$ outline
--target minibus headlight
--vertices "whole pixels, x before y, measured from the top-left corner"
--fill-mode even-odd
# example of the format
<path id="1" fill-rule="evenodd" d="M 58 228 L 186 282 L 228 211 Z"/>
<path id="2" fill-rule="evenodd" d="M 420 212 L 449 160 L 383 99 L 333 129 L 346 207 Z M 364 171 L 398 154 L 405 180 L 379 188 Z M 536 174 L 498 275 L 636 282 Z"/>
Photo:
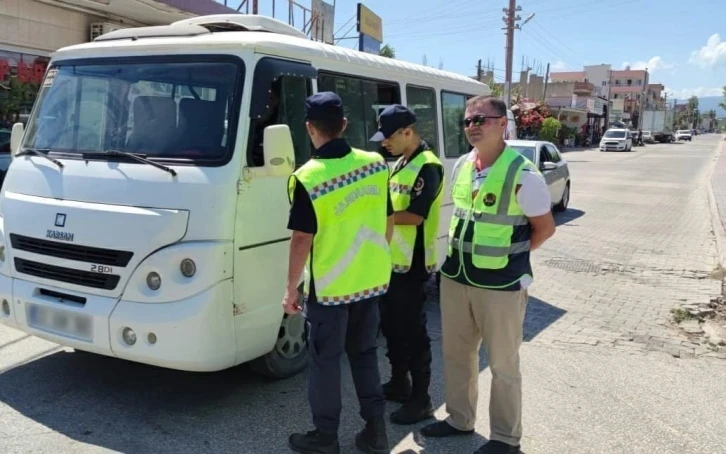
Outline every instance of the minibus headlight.
<path id="1" fill-rule="evenodd" d="M 195 263 L 192 259 L 186 258 L 181 261 L 180 266 L 180 271 L 185 277 L 190 278 L 194 276 L 196 272 L 196 267 Z"/>
<path id="2" fill-rule="evenodd" d="M 152 271 L 147 275 L 146 282 L 148 286 L 151 290 L 155 291 L 159 289 L 161 285 L 161 279 L 160 275 L 156 272 Z"/>

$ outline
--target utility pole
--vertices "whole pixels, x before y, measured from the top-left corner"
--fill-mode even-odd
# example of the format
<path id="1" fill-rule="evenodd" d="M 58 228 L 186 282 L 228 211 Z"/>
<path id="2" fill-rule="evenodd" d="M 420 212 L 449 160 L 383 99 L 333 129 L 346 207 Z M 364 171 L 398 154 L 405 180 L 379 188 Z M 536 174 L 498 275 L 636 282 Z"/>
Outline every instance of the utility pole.
<path id="1" fill-rule="evenodd" d="M 513 45 L 515 21 L 522 19 L 518 16 L 515 16 L 517 9 L 516 0 L 509 0 L 509 7 L 502 10 L 507 14 L 504 20 L 506 27 L 506 53 L 504 95 L 504 101 L 507 107 L 510 108 L 513 56 Z"/>
<path id="2" fill-rule="evenodd" d="M 506 37 L 506 65 L 505 72 L 504 95 L 504 102 L 509 109 L 511 98 L 511 90 L 512 76 L 513 56 L 514 34 L 514 29 L 521 29 L 520 25 L 516 24 L 517 21 L 522 20 L 520 16 L 515 14 L 523 9 L 516 5 L 516 0 L 509 0 L 509 8 L 503 8 L 503 12 L 507 15 L 502 19 L 505 23 Z M 535 14 L 531 14 L 523 23 L 523 25 L 533 18 Z"/>
<path id="3" fill-rule="evenodd" d="M 477 71 L 477 81 L 481 82 L 482 74 L 482 60 L 480 59 L 478 60 Z"/>
<path id="4" fill-rule="evenodd" d="M 642 122 L 645 104 L 647 100 L 648 89 L 649 79 L 648 68 L 645 68 L 645 73 L 644 86 L 639 104 L 638 125 L 638 129 L 642 129 L 643 120 Z"/>
<path id="5" fill-rule="evenodd" d="M 544 84 L 544 88 L 542 96 L 542 102 L 544 103 L 546 99 L 546 94 L 548 86 L 548 82 L 550 66 L 550 63 L 548 63 L 547 66 Z"/>
<path id="6" fill-rule="evenodd" d="M 252 14 L 258 14 L 258 0 L 252 0 Z"/>

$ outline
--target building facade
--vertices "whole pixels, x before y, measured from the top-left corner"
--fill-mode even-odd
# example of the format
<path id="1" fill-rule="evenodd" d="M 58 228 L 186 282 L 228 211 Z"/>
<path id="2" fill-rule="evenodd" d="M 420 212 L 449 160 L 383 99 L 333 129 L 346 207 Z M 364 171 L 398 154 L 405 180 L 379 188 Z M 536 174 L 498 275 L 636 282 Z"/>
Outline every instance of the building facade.
<path id="1" fill-rule="evenodd" d="M 621 121 L 637 127 L 642 110 L 664 110 L 667 106 L 667 100 L 664 96 L 664 86 L 659 83 L 650 83 L 650 76 L 647 70 L 633 70 L 628 67 L 622 70 L 612 70 L 609 64 L 585 66 L 582 71 L 555 72 L 551 74 L 551 80 L 555 83 L 571 83 L 575 82 L 590 83 L 594 86 L 593 95 L 605 101 L 608 122 Z"/>
<path id="2" fill-rule="evenodd" d="M 26 118 L 31 109 L 52 53 L 62 47 L 91 41 L 97 35 L 120 28 L 150 25 L 161 25 L 199 15 L 237 13 L 212 0 L 49 0 L 0 0 L 0 128 Z"/>

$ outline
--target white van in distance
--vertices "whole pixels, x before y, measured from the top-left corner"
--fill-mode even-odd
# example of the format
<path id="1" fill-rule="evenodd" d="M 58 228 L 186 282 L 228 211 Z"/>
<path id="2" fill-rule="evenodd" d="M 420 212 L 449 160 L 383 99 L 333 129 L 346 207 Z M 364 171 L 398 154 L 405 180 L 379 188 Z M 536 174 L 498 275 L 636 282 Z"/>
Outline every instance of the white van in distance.
<path id="1" fill-rule="evenodd" d="M 196 17 L 166 26 L 123 29 L 109 33 L 92 42 L 60 49 L 53 57 L 26 129 L 16 124 L 11 142 L 13 156 L 0 197 L 0 323 L 71 348 L 158 366 L 191 371 L 216 371 L 250 361 L 258 372 L 277 378 L 293 375 L 308 365 L 304 317 L 285 315 L 280 304 L 285 290 L 289 247 L 287 182 L 291 171 L 311 158 L 311 146 L 304 124 L 304 98 L 318 91 L 336 91 L 349 109 L 346 139 L 355 147 L 383 152 L 378 143 L 367 142 L 377 128 L 377 108 L 396 102 L 412 106 L 418 117 L 419 131 L 445 164 L 448 185 L 455 160 L 470 150 L 462 126 L 466 99 L 490 92 L 489 87 L 465 76 L 317 42 L 281 22 L 263 16 L 219 15 Z M 439 238 L 440 260 L 444 259 L 452 201 L 446 188 Z"/>
<path id="2" fill-rule="evenodd" d="M 629 129 L 618 129 L 614 128 L 612 129 L 608 129 L 600 140 L 599 149 L 601 151 L 632 151 L 632 135 Z"/>

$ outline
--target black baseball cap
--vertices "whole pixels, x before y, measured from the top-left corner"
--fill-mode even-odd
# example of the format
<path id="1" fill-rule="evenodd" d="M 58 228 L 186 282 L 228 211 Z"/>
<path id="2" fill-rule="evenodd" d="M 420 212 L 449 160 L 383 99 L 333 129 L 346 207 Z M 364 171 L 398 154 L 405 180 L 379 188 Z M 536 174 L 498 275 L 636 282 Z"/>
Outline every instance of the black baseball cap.
<path id="1" fill-rule="evenodd" d="M 414 113 L 403 105 L 397 104 L 393 104 L 384 109 L 379 116 L 379 127 L 378 132 L 369 139 L 371 141 L 378 142 L 388 138 L 399 129 L 410 126 L 416 122 L 416 117 Z"/>
<path id="2" fill-rule="evenodd" d="M 338 95 L 332 92 L 320 92 L 308 97 L 305 104 L 306 110 L 306 120 L 317 120 L 344 119 L 344 112 L 342 100 Z"/>

